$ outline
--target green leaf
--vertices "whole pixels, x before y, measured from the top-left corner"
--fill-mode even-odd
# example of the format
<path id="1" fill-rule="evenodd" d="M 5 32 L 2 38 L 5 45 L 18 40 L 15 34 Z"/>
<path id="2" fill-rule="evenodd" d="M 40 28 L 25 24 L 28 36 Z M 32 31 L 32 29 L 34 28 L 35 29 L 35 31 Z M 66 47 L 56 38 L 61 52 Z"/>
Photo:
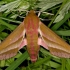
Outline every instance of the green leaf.
<path id="1" fill-rule="evenodd" d="M 15 70 L 26 58 L 27 60 L 28 54 L 27 52 L 26 52 L 24 53 L 15 61 L 7 68 L 4 70 Z"/>
<path id="2" fill-rule="evenodd" d="M 53 30 L 57 30 L 64 22 L 70 18 L 70 12 L 68 13 L 67 13 L 63 19 L 63 20 L 60 21 L 55 24 L 51 29 Z"/>
<path id="3" fill-rule="evenodd" d="M 37 62 L 33 64 L 33 67 L 37 67 L 43 64 L 48 62 L 51 58 L 49 55 L 48 57 L 38 60 Z"/>
<path id="4" fill-rule="evenodd" d="M 53 61 L 47 61 L 49 62 L 45 63 L 45 65 L 55 68 L 61 67 L 59 66 L 61 65 Z"/>
<path id="5" fill-rule="evenodd" d="M 66 36 L 70 36 L 70 30 L 60 31 L 62 30 L 58 31 L 54 31 L 59 35 Z"/>
<path id="6" fill-rule="evenodd" d="M 40 3 L 36 6 L 42 9 L 40 10 L 43 11 L 44 11 L 58 4 L 62 3 L 63 0 L 40 0 Z"/>
<path id="7" fill-rule="evenodd" d="M 66 3 L 60 11 L 58 16 L 56 18 L 54 22 L 55 23 L 60 21 L 64 18 L 65 14 L 67 14 L 70 8 L 70 2 L 69 2 L 67 3 Z"/>
<path id="8" fill-rule="evenodd" d="M 12 10 L 13 10 L 13 9 L 18 7 L 20 3 L 20 0 L 16 0 L 16 1 L 11 2 L 5 5 L 2 5 L 0 8 L 0 12 L 5 11 L 6 11 L 6 13 Z"/>
<path id="9" fill-rule="evenodd" d="M 0 23 L 1 25 L 5 25 L 6 26 L 12 30 L 14 30 L 16 26 L 14 25 L 9 24 L 4 21 L 0 19 Z"/>

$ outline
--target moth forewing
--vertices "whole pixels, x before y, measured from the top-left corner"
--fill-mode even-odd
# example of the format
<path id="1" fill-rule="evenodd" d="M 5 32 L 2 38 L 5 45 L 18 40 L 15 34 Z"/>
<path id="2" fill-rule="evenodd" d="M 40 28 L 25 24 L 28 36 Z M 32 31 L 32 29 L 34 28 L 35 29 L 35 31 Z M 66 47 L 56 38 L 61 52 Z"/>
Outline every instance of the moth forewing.
<path id="1" fill-rule="evenodd" d="M 60 57 L 64 57 L 65 58 L 64 54 L 65 54 L 67 59 L 68 58 L 70 57 L 69 53 L 70 55 L 70 46 L 62 39 L 56 34 L 46 26 L 41 22 L 40 23 L 40 29 L 42 34 L 42 38 L 46 43 L 47 46 L 48 44 L 49 51 L 54 55 L 56 55 Z M 60 51 L 62 54 L 60 56 Z M 43 47 L 45 48 L 44 45 Z M 59 51 L 56 51 L 57 50 Z M 54 51 L 54 52 L 53 53 L 53 51 Z M 69 56 L 68 57 L 68 55 L 69 55 Z"/>
<path id="2" fill-rule="evenodd" d="M 24 26 L 24 22 L 23 22 L 9 35 L 0 45 L 0 60 L 10 58 L 16 55 L 19 49 L 23 47 L 23 45 L 25 45 L 24 40 L 25 33 Z M 23 42 L 24 44 L 20 44 Z"/>
<path id="3" fill-rule="evenodd" d="M 15 48 L 19 48 L 23 40 L 22 36 L 20 39 L 19 39 L 15 42 L 7 46 L 7 47 L 0 51 L 0 54 L 4 53 L 13 49 L 14 51 Z"/>
<path id="4" fill-rule="evenodd" d="M 17 41 L 17 40 L 23 36 L 24 27 L 24 23 L 22 22 L 10 35 L 1 43 L 0 44 L 0 51 L 7 47 L 8 45 L 12 44 Z"/>

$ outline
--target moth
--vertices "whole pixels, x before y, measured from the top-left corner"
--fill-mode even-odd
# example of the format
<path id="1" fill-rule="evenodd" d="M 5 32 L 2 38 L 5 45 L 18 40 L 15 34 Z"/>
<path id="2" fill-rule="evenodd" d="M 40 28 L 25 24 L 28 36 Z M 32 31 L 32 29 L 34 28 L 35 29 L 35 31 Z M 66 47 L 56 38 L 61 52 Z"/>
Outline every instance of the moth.
<path id="1" fill-rule="evenodd" d="M 27 15 L 22 23 L 8 36 L 0 45 L 0 60 L 7 59 L 12 57 L 16 55 L 18 51 L 26 45 L 28 53 L 29 53 L 30 57 L 32 62 L 36 62 L 40 47 L 40 45 L 44 47 L 44 48 L 49 50 L 51 54 L 55 55 L 56 56 L 66 58 L 70 58 L 70 45 L 68 44 L 61 38 L 50 29 L 43 23 L 40 21 L 39 17 L 37 17 L 37 16 L 33 10 L 31 10 L 28 15 Z"/>

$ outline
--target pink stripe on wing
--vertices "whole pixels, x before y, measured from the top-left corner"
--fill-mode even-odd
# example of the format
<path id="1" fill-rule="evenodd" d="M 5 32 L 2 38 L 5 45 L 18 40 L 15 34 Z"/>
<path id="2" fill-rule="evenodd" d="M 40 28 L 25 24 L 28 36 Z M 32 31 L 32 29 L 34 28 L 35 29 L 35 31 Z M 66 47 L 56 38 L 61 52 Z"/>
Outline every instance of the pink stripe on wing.
<path id="1" fill-rule="evenodd" d="M 40 38 L 38 38 L 38 45 L 40 45 L 47 49 L 49 49 L 44 39 Z"/>
<path id="2" fill-rule="evenodd" d="M 10 54 L 6 54 L 0 55 L 0 60 L 4 60 L 12 57 L 16 55 L 16 53 L 8 53 Z"/>

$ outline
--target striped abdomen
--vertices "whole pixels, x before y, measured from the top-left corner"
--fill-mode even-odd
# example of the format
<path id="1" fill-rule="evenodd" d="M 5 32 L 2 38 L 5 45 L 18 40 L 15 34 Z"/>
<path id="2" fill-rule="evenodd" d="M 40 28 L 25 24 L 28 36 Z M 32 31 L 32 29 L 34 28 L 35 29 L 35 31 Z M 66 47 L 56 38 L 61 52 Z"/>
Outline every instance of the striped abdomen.
<path id="1" fill-rule="evenodd" d="M 31 13 L 30 15 L 29 13 L 29 17 L 28 15 L 24 21 L 24 24 L 26 32 L 27 44 L 27 49 L 30 56 L 32 62 L 35 62 L 37 59 L 38 51 L 39 51 L 38 38 L 38 33 L 39 21 L 38 17 Z"/>

